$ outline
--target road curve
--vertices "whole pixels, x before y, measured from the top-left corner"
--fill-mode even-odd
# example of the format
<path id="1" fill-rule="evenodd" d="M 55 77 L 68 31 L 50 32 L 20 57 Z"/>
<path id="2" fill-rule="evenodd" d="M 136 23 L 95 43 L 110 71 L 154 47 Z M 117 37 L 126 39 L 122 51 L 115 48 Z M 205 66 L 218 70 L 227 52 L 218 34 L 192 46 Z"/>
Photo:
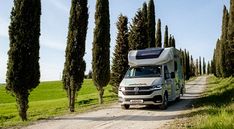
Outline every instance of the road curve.
<path id="1" fill-rule="evenodd" d="M 28 129 L 152 129 L 161 128 L 165 124 L 166 124 L 170 121 L 172 121 L 180 115 L 186 114 L 186 111 L 191 110 L 187 107 L 192 100 L 198 98 L 204 90 L 206 85 L 206 76 L 202 76 L 197 78 L 197 79 L 186 84 L 186 92 L 179 102 L 170 105 L 167 110 L 162 110 L 155 108 L 149 108 L 142 106 L 133 106 L 128 110 L 124 110 L 120 108 L 120 105 L 114 103 L 112 106 L 96 111 L 80 114 L 72 116 L 67 116 L 59 117 L 49 120 L 39 121 L 32 125 L 25 127 L 21 128 Z"/>

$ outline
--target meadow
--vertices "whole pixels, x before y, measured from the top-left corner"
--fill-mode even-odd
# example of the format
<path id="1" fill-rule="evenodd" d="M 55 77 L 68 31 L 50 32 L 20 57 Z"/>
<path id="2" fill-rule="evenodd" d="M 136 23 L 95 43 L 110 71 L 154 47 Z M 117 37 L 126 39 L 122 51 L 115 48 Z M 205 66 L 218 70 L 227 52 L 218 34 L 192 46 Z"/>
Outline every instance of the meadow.
<path id="1" fill-rule="evenodd" d="M 3 127 L 26 125 L 34 121 L 39 120 L 47 119 L 62 115 L 69 114 L 68 105 L 68 101 L 65 90 L 63 90 L 61 81 L 53 81 L 49 82 L 41 82 L 39 86 L 31 92 L 29 99 L 29 108 L 27 113 L 28 115 L 28 122 L 23 122 L 19 119 L 15 98 L 10 95 L 10 93 L 7 93 L 4 85 L 0 85 L 0 128 Z M 98 107 L 102 107 L 98 103 L 98 93 L 91 79 L 85 79 L 81 90 L 78 92 L 75 107 L 75 113 L 79 113 L 90 110 L 93 110 Z M 117 101 L 117 96 L 111 92 L 111 86 L 109 85 L 105 88 L 104 99 L 104 105 Z"/>
<path id="2" fill-rule="evenodd" d="M 193 105 L 194 106 L 191 112 L 190 112 L 184 116 L 182 116 L 182 119 L 178 119 L 174 121 L 170 128 L 175 129 L 179 128 L 184 129 L 234 129 L 234 77 L 224 78 L 217 78 L 213 76 L 208 77 L 208 82 L 206 91 L 201 98 L 195 101 Z"/>

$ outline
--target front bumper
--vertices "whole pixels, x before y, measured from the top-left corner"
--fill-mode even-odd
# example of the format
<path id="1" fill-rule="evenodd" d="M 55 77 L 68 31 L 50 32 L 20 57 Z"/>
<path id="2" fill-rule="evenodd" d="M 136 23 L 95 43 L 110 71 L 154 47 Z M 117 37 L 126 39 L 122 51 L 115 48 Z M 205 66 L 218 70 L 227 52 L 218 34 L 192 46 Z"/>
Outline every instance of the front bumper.
<path id="1" fill-rule="evenodd" d="M 120 90 L 118 94 L 119 99 L 119 103 L 122 105 L 161 105 L 163 100 L 162 95 L 162 90 L 158 90 L 153 92 L 151 93 L 153 94 L 147 95 L 124 95 Z"/>

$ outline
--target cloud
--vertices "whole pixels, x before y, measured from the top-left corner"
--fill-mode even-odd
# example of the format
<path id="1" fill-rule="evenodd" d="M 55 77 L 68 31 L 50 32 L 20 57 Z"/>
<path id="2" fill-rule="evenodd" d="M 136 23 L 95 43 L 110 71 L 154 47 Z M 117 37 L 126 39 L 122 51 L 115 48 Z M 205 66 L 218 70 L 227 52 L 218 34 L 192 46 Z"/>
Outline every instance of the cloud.
<path id="1" fill-rule="evenodd" d="M 59 9 L 64 11 L 68 13 L 69 11 L 69 7 L 68 7 L 58 0 L 49 0 L 49 3 L 50 1 L 53 5 Z"/>

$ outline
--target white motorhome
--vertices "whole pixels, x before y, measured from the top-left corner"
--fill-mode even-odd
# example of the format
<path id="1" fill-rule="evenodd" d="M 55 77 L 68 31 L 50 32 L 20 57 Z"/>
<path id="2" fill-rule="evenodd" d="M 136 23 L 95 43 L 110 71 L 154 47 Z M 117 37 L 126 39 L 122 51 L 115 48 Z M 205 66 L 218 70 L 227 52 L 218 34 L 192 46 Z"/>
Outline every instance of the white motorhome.
<path id="1" fill-rule="evenodd" d="M 184 82 L 182 67 L 182 62 L 181 55 L 180 51 L 172 47 L 169 48 L 150 48 L 142 50 L 133 50 L 129 52 L 128 57 L 128 61 L 130 67 L 120 84 L 118 94 L 120 104 L 123 109 L 128 109 L 132 105 L 160 105 L 160 109 L 166 109 L 169 101 L 175 101 L 176 99 L 180 99 L 180 94 L 185 93 Z"/>

